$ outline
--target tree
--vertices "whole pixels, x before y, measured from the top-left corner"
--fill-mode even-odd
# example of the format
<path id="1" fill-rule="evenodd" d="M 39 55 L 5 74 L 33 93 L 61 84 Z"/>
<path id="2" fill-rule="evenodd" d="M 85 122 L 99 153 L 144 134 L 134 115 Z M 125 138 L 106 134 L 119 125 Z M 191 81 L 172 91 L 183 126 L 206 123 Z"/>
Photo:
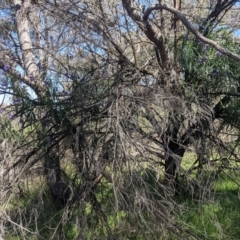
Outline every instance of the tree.
<path id="1" fill-rule="evenodd" d="M 221 163 L 216 169 L 216 174 L 231 161 L 238 161 L 238 140 L 231 144 L 225 144 L 220 136 L 221 130 L 231 127 L 238 138 L 238 117 L 239 51 L 239 41 L 235 35 L 237 29 L 229 19 L 238 1 L 221 1 L 205 3 L 206 11 L 198 11 L 198 3 L 175 1 L 168 5 L 151 1 L 143 1 L 143 5 L 136 1 L 127 0 L 117 1 L 21 1 L 15 0 L 11 3 L 3 2 L 1 25 L 4 31 L 0 37 L 0 47 L 4 54 L 0 58 L 0 67 L 3 71 L 1 93 L 13 95 L 11 106 L 6 109 L 13 119 L 19 119 L 22 127 L 15 127 L 22 133 L 10 166 L 6 164 L 3 175 L 4 179 L 3 201 L 9 198 L 9 189 L 16 189 L 17 185 L 24 196 L 26 192 L 24 185 L 28 176 L 33 174 L 34 167 L 40 165 L 42 172 L 37 176 L 44 176 L 53 201 L 63 213 L 54 232 L 49 231 L 47 238 L 64 237 L 68 218 L 78 221 L 77 227 L 84 230 L 77 238 L 93 238 L 102 234 L 114 239 L 121 236 L 139 236 L 143 238 L 159 238 L 160 233 L 167 236 L 171 233 L 183 238 L 192 234 L 187 229 L 178 225 L 173 216 L 177 209 L 174 194 L 181 194 L 181 188 L 193 183 L 198 184 L 202 188 L 201 176 L 205 165 L 214 162 L 209 156 L 216 154 L 220 156 Z M 181 168 L 182 157 L 190 147 L 196 152 L 197 159 L 187 172 Z M 129 221 L 130 233 L 121 231 L 119 236 L 117 225 L 108 220 L 117 213 L 119 218 Z M 32 232 L 32 224 L 25 220 L 23 232 L 27 234 L 44 235 L 41 231 Z M 197 176 L 193 177 L 188 173 L 197 168 Z M 3 221 L 13 223 L 12 218 L 5 217 Z M 158 176 L 164 176 L 164 181 L 158 180 Z M 5 164 L 8 159 L 3 157 Z M 181 179 L 188 179 L 187 183 Z"/>

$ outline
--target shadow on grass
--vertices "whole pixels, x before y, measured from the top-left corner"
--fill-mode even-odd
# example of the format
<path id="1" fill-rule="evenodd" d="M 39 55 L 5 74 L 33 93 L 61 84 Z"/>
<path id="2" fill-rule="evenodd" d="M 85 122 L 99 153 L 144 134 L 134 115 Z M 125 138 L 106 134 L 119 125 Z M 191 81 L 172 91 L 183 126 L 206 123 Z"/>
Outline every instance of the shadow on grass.
<path id="1" fill-rule="evenodd" d="M 201 189 L 202 192 L 199 191 L 200 186 L 196 186 L 196 192 L 192 191 L 182 188 L 180 194 L 176 199 L 178 203 L 182 205 L 183 211 L 179 213 L 178 219 L 180 223 L 185 225 L 188 229 L 197 235 L 201 239 L 228 239 L 235 240 L 240 239 L 240 204 L 239 187 L 237 183 L 240 182 L 240 177 L 228 171 L 228 176 L 230 173 L 231 179 L 223 173 L 215 183 L 211 186 L 203 185 Z M 207 192 L 207 197 L 202 195 L 204 191 Z"/>
<path id="2" fill-rule="evenodd" d="M 229 173 L 231 177 L 234 177 L 234 181 L 224 173 L 214 182 L 214 173 L 208 172 L 201 179 L 201 181 L 192 179 L 191 183 L 188 179 L 181 182 L 180 194 L 175 198 L 179 211 L 175 218 L 179 223 L 201 239 L 226 239 L 235 240 L 239 239 L 240 233 L 240 208 L 239 189 L 236 182 L 240 182 L 240 177 Z M 47 188 L 44 184 L 38 186 L 35 184 L 30 189 L 26 189 L 24 194 L 20 197 L 12 200 L 8 210 L 12 217 L 12 220 L 27 227 L 31 232 L 22 234 L 20 229 L 8 226 L 8 236 L 4 239 L 9 240 L 31 239 L 29 240 L 42 239 L 49 239 L 56 232 L 54 240 L 63 239 L 68 240 L 81 239 L 81 234 L 87 239 L 109 239 L 107 229 L 101 226 L 105 221 L 97 216 L 93 206 L 90 202 L 80 208 L 76 208 L 70 216 L 64 214 L 63 210 L 59 210 L 58 206 L 54 204 Z M 137 221 L 133 216 L 129 216 L 128 211 L 124 207 L 117 212 L 113 210 L 114 195 L 112 189 L 107 182 L 102 182 L 95 191 L 98 202 L 102 205 L 102 209 L 105 214 L 106 220 L 115 238 L 111 239 L 145 239 L 138 234 Z M 144 187 L 159 192 L 162 186 L 157 184 L 155 172 L 147 171 L 143 177 Z M 159 195 L 152 191 L 151 200 L 159 200 Z M 87 225 L 86 231 L 81 233 L 79 226 Z M 86 223 L 80 223 L 81 219 L 81 214 L 85 216 Z M 142 182 L 138 184 L 134 184 L 135 187 L 142 188 Z M 59 224 L 65 217 L 65 224 Z M 38 235 L 34 235 L 37 231 Z M 168 239 L 175 239 L 174 237 Z M 166 237 L 161 239 L 167 239 Z"/>
<path id="3" fill-rule="evenodd" d="M 57 227 L 57 223 L 61 220 L 61 213 L 57 205 L 54 205 L 49 192 L 43 184 L 40 189 L 40 186 L 39 186 L 26 190 L 19 196 L 11 199 L 8 206 L 8 214 L 11 218 L 11 222 L 7 224 L 6 240 L 18 240 L 27 239 L 31 240 L 40 239 L 50 239 L 51 235 Z"/>

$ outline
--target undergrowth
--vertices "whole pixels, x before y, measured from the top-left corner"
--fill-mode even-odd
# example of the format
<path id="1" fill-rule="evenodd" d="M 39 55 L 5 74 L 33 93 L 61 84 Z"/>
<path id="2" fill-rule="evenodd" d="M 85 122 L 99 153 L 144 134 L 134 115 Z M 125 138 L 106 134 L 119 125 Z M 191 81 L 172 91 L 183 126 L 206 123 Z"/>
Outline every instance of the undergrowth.
<path id="1" fill-rule="evenodd" d="M 97 199 L 104 217 L 99 217 L 96 213 L 97 206 L 90 201 L 82 208 L 76 207 L 71 215 L 67 215 L 64 209 L 60 209 L 54 204 L 46 184 L 40 177 L 32 178 L 31 183 L 24 182 L 19 186 L 18 193 L 11 197 L 9 202 L 4 207 L 6 212 L 11 216 L 11 220 L 6 227 L 6 240 L 37 239 L 64 239 L 68 240 L 81 239 L 93 240 L 108 239 L 130 239 L 134 240 L 151 239 L 175 239 L 175 237 L 164 235 L 159 232 L 159 236 L 149 237 L 146 227 L 145 238 L 143 233 L 138 233 L 138 222 L 142 219 L 136 219 L 128 214 L 128 209 L 120 209 L 113 211 L 114 192 L 110 185 L 107 181 L 103 181 L 98 186 L 95 192 Z M 173 216 L 178 224 L 182 226 L 196 236 L 188 239 L 239 239 L 240 233 L 240 229 L 239 225 L 240 219 L 240 208 L 239 187 L 238 183 L 240 178 L 236 171 L 230 170 L 226 170 L 216 176 L 216 172 L 208 170 L 203 175 L 201 179 L 193 181 L 192 188 L 187 187 L 184 177 L 180 183 L 181 187 L 178 197 L 174 197 L 178 208 L 177 214 Z M 154 179 L 157 175 L 150 171 L 146 176 L 145 180 L 149 187 L 155 187 L 155 183 Z M 86 218 L 86 230 L 79 229 L 79 223 L 82 219 L 83 214 Z M 214 184 L 207 186 L 203 185 L 213 180 L 215 178 Z M 13 228 L 12 222 L 18 224 L 17 228 Z M 24 232 L 23 226 L 29 230 Z M 202 188 L 198 184 L 203 184 Z M 108 235 L 110 231 L 113 235 Z M 188 161 L 191 157 L 187 156 Z M 160 177 L 159 181 L 163 181 Z M 83 213 L 81 209 L 85 209 Z"/>

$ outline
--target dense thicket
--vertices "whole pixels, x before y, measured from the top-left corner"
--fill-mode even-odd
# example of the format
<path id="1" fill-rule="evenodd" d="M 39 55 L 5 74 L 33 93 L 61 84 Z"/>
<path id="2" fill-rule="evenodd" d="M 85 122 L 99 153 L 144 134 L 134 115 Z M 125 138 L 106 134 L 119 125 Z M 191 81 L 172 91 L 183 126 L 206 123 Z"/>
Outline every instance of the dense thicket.
<path id="1" fill-rule="evenodd" d="M 4 207 L 0 216 L 2 235 L 7 237 L 21 234 L 21 239 L 31 236 L 37 239 L 66 239 L 69 221 L 76 227 L 77 239 L 116 239 L 134 237 L 141 239 L 166 239 L 175 236 L 180 239 L 196 238 L 176 217 L 182 206 L 176 203 L 176 195 L 188 192 L 205 201 L 211 189 L 212 182 L 221 171 L 238 164 L 239 124 L 239 67 L 240 53 L 238 0 L 199 1 L 186 1 L 176 0 L 172 2 L 123 0 L 75 1 L 38 1 L 22 0 L 2 1 L 0 11 L 0 61 L 1 77 L 0 94 L 4 96 L 1 111 L 2 140 L 1 151 L 1 200 Z M 195 158 L 187 167 L 182 165 L 182 159 L 188 150 L 195 153 Z M 206 166 L 210 166 L 214 176 L 206 176 Z M 43 209 L 56 213 L 55 218 L 44 213 Z M 44 216 L 48 219 L 45 225 L 40 221 Z M 15 205 L 18 196 L 21 200 Z"/>

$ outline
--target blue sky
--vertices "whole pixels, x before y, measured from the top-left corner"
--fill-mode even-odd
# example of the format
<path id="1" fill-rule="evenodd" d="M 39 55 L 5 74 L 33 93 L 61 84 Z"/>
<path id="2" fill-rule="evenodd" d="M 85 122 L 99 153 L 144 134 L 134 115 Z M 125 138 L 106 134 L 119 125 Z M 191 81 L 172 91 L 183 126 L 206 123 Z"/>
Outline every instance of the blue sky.
<path id="1" fill-rule="evenodd" d="M 159 1 L 149 0 L 136 0 L 137 3 L 143 5 L 149 6 L 149 4 L 153 4 L 158 2 Z M 2 94 L 0 94 L 0 103 L 4 100 L 5 103 L 9 102 L 11 98 L 10 96 L 5 96 Z M 3 18 L 5 18 L 9 16 L 6 12 L 0 10 L 0 19 Z M 33 89 L 32 91 L 29 87 L 28 89 L 30 94 L 34 99 L 35 93 L 34 95 Z M 240 30 L 236 30 L 235 33 L 236 36 L 239 37 L 240 37 Z M 238 3 L 235 5 L 240 7 L 240 3 Z M 22 72 L 22 73 L 24 72 L 20 71 L 18 72 Z"/>

